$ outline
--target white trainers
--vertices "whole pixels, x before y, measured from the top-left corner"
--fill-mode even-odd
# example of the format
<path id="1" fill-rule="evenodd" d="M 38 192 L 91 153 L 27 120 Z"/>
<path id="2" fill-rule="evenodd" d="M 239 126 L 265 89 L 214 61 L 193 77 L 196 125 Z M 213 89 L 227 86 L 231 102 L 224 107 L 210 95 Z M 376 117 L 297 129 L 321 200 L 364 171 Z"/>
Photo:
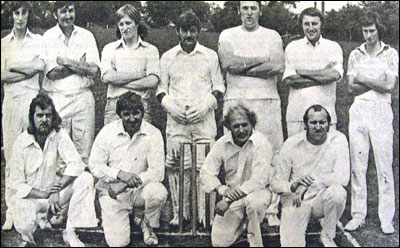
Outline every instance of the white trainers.
<path id="1" fill-rule="evenodd" d="M 158 244 L 158 239 L 156 235 L 151 227 L 147 221 L 143 219 L 143 220 L 141 223 L 141 228 L 142 230 L 144 243 L 148 246 L 157 246 Z"/>
<path id="2" fill-rule="evenodd" d="M 173 226 L 178 226 L 179 224 L 179 216 L 174 216 L 174 218 L 168 223 Z"/>
<path id="3" fill-rule="evenodd" d="M 366 221 L 360 218 L 354 218 L 348 222 L 344 228 L 347 231 L 354 231 L 358 229 L 363 225 L 364 225 L 365 222 Z"/>
<path id="4" fill-rule="evenodd" d="M 337 245 L 334 241 L 334 240 L 330 238 L 325 235 L 321 235 L 320 238 L 320 240 L 324 247 L 337 247 Z"/>
<path id="5" fill-rule="evenodd" d="M 277 215 L 275 214 L 268 214 L 266 215 L 269 226 L 280 226 L 280 221 Z"/>
<path id="6" fill-rule="evenodd" d="M 382 232 L 385 234 L 393 234 L 395 230 L 394 229 L 393 224 L 389 222 L 390 223 L 382 223 L 381 226 Z"/>
<path id="7" fill-rule="evenodd" d="M 85 247 L 85 244 L 81 241 L 79 239 L 76 233 L 75 234 L 75 230 L 64 230 L 63 233 L 63 239 L 65 243 L 71 247 Z"/>

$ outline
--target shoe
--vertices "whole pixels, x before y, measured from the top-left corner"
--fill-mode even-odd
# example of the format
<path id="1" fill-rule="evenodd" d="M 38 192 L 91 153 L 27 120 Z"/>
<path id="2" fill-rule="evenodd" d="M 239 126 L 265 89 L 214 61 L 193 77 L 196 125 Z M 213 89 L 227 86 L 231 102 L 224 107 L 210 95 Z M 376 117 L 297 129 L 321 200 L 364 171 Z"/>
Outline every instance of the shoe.
<path id="1" fill-rule="evenodd" d="M 267 214 L 267 219 L 269 226 L 280 226 L 280 221 L 277 215 L 275 214 Z"/>
<path id="2" fill-rule="evenodd" d="M 36 246 L 37 246 L 37 245 L 34 239 L 33 234 L 34 233 L 29 233 L 31 234 L 22 234 L 21 237 L 22 235 L 22 240 L 19 246 L 19 247 Z"/>
<path id="3" fill-rule="evenodd" d="M 50 224 L 56 226 L 62 225 L 66 217 L 62 214 L 56 214 L 58 215 L 53 215 L 50 219 Z"/>
<path id="4" fill-rule="evenodd" d="M 141 226 L 143 234 L 143 238 L 144 242 L 147 246 L 157 246 L 158 244 L 158 239 L 156 235 L 153 230 L 147 222 L 143 219 Z"/>
<path id="5" fill-rule="evenodd" d="M 85 244 L 81 241 L 79 239 L 77 235 L 74 230 L 64 230 L 63 233 L 63 239 L 65 243 L 71 247 L 85 247 Z"/>
<path id="6" fill-rule="evenodd" d="M 173 226 L 178 226 L 179 224 L 179 216 L 174 216 L 174 218 L 168 223 Z"/>
<path id="7" fill-rule="evenodd" d="M 365 221 L 365 220 L 358 218 L 354 218 L 348 222 L 344 228 L 347 231 L 354 231 L 358 229 L 363 225 L 364 225 Z"/>
<path id="8" fill-rule="evenodd" d="M 393 224 L 389 222 L 390 223 L 382 223 L 381 226 L 382 232 L 385 234 L 393 234 L 395 230 L 394 229 Z"/>
<path id="9" fill-rule="evenodd" d="M 8 217 L 2 227 L 2 230 L 5 231 L 12 230 L 13 226 L 13 222 L 12 219 L 9 218 Z"/>
<path id="10" fill-rule="evenodd" d="M 47 218 L 48 217 L 45 217 L 40 219 L 38 224 L 39 224 L 40 229 L 45 230 L 47 230 L 52 229 L 52 225 L 49 222 Z"/>
<path id="11" fill-rule="evenodd" d="M 330 238 L 325 235 L 321 235 L 320 238 L 320 240 L 324 247 L 337 247 L 337 245 L 334 241 L 334 240 Z"/>

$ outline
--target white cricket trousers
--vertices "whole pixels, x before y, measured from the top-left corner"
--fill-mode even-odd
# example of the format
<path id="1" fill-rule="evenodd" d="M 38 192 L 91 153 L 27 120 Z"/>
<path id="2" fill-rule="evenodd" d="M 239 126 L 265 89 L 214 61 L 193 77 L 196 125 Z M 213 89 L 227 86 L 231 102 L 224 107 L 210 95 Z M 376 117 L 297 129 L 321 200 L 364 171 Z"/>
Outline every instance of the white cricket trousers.
<path id="1" fill-rule="evenodd" d="M 68 186 L 60 192 L 60 202 L 62 207 L 66 207 L 68 205 L 67 229 L 74 228 L 87 228 L 96 227 L 98 224 L 96 216 L 94 203 L 95 197 L 94 180 L 92 175 L 87 172 L 82 172 L 82 174 L 78 177 Z M 16 198 L 15 203 L 14 222 L 16 230 L 24 237 L 32 235 L 35 231 L 41 218 L 46 218 L 50 206 L 48 199 L 24 199 Z"/>
<path id="2" fill-rule="evenodd" d="M 281 247 L 306 247 L 305 235 L 306 231 L 311 215 L 324 220 L 322 226 L 321 236 L 324 235 L 332 239 L 336 236 L 336 226 L 342 215 L 345 208 L 347 194 L 345 189 L 340 185 L 333 185 L 323 189 L 312 199 L 302 201 L 299 208 L 293 205 L 293 199 L 291 196 L 285 199 L 282 205 L 280 232 Z"/>
<path id="3" fill-rule="evenodd" d="M 350 109 L 350 118 L 349 131 L 350 145 L 351 167 L 351 213 L 353 218 L 358 218 L 365 219 L 367 212 L 367 193 L 366 176 L 368 165 L 368 160 L 371 141 L 373 150 L 377 172 L 379 192 L 379 198 L 378 213 L 381 223 L 391 223 L 395 213 L 395 193 L 392 164 L 393 160 L 393 125 L 392 127 L 393 116 L 391 104 L 386 102 L 370 101 L 356 99 Z"/>
<path id="4" fill-rule="evenodd" d="M 95 125 L 95 100 L 92 92 L 88 88 L 82 89 L 78 92 L 72 94 L 66 94 L 62 92 L 50 92 L 48 93 L 54 102 L 57 111 L 62 119 L 62 126 L 69 134 L 74 144 L 84 163 L 87 165 L 89 156 L 94 139 Z"/>
<path id="5" fill-rule="evenodd" d="M 233 202 L 225 213 L 224 216 L 216 215 L 213 223 L 211 235 L 212 246 L 217 247 L 227 247 L 232 245 L 241 235 L 247 227 L 247 236 L 250 247 L 263 247 L 260 223 L 262 223 L 267 210 L 271 202 L 272 192 L 266 188 L 255 191 L 249 194 L 245 197 L 237 201 Z"/>
<path id="6" fill-rule="evenodd" d="M 168 193 L 163 184 L 157 182 L 153 182 L 134 190 L 129 188 L 126 191 L 118 195 L 116 200 L 110 197 L 107 192 L 101 192 L 99 200 L 100 202 L 102 214 L 102 223 L 107 244 L 111 247 L 122 247 L 127 246 L 130 242 L 130 227 L 129 214 L 132 213 L 136 215 L 144 215 L 144 218 L 152 228 L 158 228 L 161 211 L 166 201 Z"/>
<path id="7" fill-rule="evenodd" d="M 2 129 L 3 133 L 4 155 L 6 163 L 5 174 L 5 198 L 7 207 L 6 216 L 6 220 L 12 221 L 12 214 L 11 193 L 9 185 L 10 170 L 9 163 L 11 156 L 12 148 L 15 140 L 22 132 L 26 130 L 29 124 L 29 107 L 33 98 L 38 94 L 38 91 L 36 90 L 26 88 L 22 92 L 18 92 L 18 94 L 11 92 L 5 92 L 3 101 L 2 110 Z"/>

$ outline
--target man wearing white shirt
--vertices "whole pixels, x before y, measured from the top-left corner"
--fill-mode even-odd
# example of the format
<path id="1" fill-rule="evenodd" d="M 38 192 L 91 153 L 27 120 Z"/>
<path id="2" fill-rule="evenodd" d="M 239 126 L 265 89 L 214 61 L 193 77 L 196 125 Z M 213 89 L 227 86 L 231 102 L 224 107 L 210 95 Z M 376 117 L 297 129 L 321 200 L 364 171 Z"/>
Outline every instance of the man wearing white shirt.
<path id="1" fill-rule="evenodd" d="M 317 8 L 307 8 L 300 14 L 299 21 L 303 28 L 305 36 L 304 38 L 290 42 L 286 48 L 285 53 L 285 71 L 283 75 L 283 83 L 290 88 L 286 117 L 288 134 L 289 137 L 303 131 L 305 126 L 302 119 L 302 115 L 308 107 L 314 104 L 319 104 L 325 107 L 328 111 L 332 118 L 331 127 L 336 129 L 337 118 L 335 109 L 336 97 L 336 83 L 343 77 L 343 53 L 340 45 L 336 42 L 326 39 L 321 36 L 321 29 L 323 28 L 325 19 L 322 13 Z"/>
<path id="2" fill-rule="evenodd" d="M 380 40 L 383 34 L 384 27 L 381 23 L 377 14 L 373 12 L 368 12 L 361 21 L 361 28 L 366 42 L 351 52 L 349 59 L 348 74 L 349 92 L 355 96 L 354 102 L 349 111 L 350 118 L 349 129 L 350 147 L 352 167 L 351 182 L 351 210 L 352 220 L 345 226 L 346 230 L 353 231 L 359 228 L 364 224 L 367 213 L 367 195 L 366 174 L 369 162 L 368 161 L 370 145 L 372 144 L 377 172 L 379 191 L 379 200 L 378 213 L 383 233 L 388 234 L 394 233 L 393 220 L 395 212 L 395 191 L 392 165 L 393 161 L 393 113 L 391 107 L 391 94 L 398 80 L 399 58 L 396 50 Z"/>
<path id="3" fill-rule="evenodd" d="M 241 102 L 236 105 L 230 106 L 224 119 L 224 124 L 230 131 L 217 141 L 206 158 L 200 173 L 200 178 L 203 189 L 207 192 L 217 191 L 224 199 L 217 204 L 216 211 L 218 215 L 216 215 L 212 229 L 211 236 L 212 245 L 218 247 L 227 247 L 233 244 L 241 235 L 246 228 L 247 232 L 248 241 L 251 247 L 262 247 L 263 245 L 260 224 L 263 220 L 268 208 L 271 203 L 272 193 L 268 187 L 272 173 L 272 169 L 271 164 L 273 155 L 272 148 L 266 137 L 261 133 L 253 129 L 258 121 L 255 112 L 251 111 Z M 225 185 L 223 185 L 218 177 L 220 171 L 223 166 L 225 173 Z M 226 205 L 225 209 L 219 207 Z"/>
<path id="4" fill-rule="evenodd" d="M 218 51 L 222 69 L 226 74 L 227 91 L 224 97 L 224 114 L 231 105 L 235 105 L 238 100 L 244 101 L 257 115 L 258 121 L 255 129 L 264 134 L 268 139 L 273 147 L 274 155 L 272 164 L 277 165 L 280 147 L 283 143 L 283 136 L 281 116 L 281 101 L 277 90 L 278 76 L 283 72 L 284 66 L 284 56 L 281 36 L 274 30 L 259 26 L 258 20 L 261 15 L 261 1 L 240 1 L 239 9 L 242 25 L 225 30 L 220 34 Z M 277 217 L 279 200 L 278 196 L 274 194 L 273 201 L 267 215 L 269 226 L 275 226 L 279 225 L 279 220 Z"/>
<path id="5" fill-rule="evenodd" d="M 144 107 L 140 96 L 132 92 L 126 92 L 117 100 L 116 111 L 120 119 L 114 121 L 103 127 L 97 136 L 93 145 L 89 161 L 89 167 L 94 176 L 99 179 L 96 188 L 100 191 L 99 198 L 101 207 L 104 233 L 107 244 L 112 247 L 127 246 L 130 242 L 130 227 L 129 214 L 134 212 L 136 222 L 141 226 L 145 245 L 158 245 L 158 240 L 152 228 L 158 228 L 160 215 L 167 198 L 167 191 L 161 182 L 164 178 L 164 144 L 160 131 L 143 119 Z"/>
<path id="6" fill-rule="evenodd" d="M 97 222 L 94 204 L 95 195 L 93 175 L 84 171 L 85 167 L 71 139 L 65 130 L 61 128 L 61 120 L 55 108 L 53 101 L 45 94 L 40 94 L 33 99 L 29 109 L 29 128 L 19 136 L 14 144 L 12 156 L 10 163 L 12 188 L 16 193 L 11 197 L 16 210 L 13 212 L 15 228 L 22 236 L 22 245 L 35 244 L 33 235 L 38 226 L 43 229 L 62 223 L 65 217 L 64 213 L 68 213 L 66 228 L 63 232 L 63 240 L 72 247 L 80 247 L 84 246 L 75 233 L 75 228 L 97 227 Z M 48 221 L 48 215 L 52 216 Z"/>
<path id="7" fill-rule="evenodd" d="M 280 232 L 281 247 L 306 247 L 305 234 L 311 215 L 322 218 L 320 222 L 322 227 L 320 239 L 324 247 L 336 247 L 334 240 L 336 233 L 336 226 L 345 208 L 347 194 L 344 188 L 348 183 L 350 175 L 350 163 L 348 143 L 344 134 L 330 128 L 331 119 L 328 111 L 320 105 L 313 105 L 306 110 L 303 119 L 307 130 L 290 137 L 286 140 L 281 150 L 281 162 L 271 187 L 274 192 L 282 194 L 281 200 L 282 208 Z"/>
<path id="8" fill-rule="evenodd" d="M 74 25 L 76 10 L 73 2 L 65 1 L 58 1 L 54 3 L 54 10 L 53 14 L 58 24 L 44 33 L 43 37 L 45 44 L 45 51 L 42 57 L 46 60 L 45 80 L 44 78 L 43 88 L 53 100 L 60 115 L 63 121 L 63 126 L 70 135 L 75 145 L 83 160 L 87 164 L 88 159 L 92 143 L 94 138 L 95 118 L 95 101 L 92 93 L 88 87 L 94 84 L 93 78 L 99 73 L 99 55 L 95 39 L 92 33 L 80 27 Z"/>

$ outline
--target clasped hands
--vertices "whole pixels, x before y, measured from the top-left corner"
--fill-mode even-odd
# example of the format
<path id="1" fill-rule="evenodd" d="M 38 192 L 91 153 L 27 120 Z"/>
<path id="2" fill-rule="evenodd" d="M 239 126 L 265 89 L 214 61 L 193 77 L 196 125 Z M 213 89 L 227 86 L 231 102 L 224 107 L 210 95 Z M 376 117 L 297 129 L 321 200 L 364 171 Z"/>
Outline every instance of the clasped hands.
<path id="1" fill-rule="evenodd" d="M 143 182 L 142 181 L 139 176 L 134 173 L 131 173 L 125 172 L 121 170 L 118 174 L 117 178 L 120 180 L 119 182 L 111 183 L 108 188 L 108 192 L 111 198 L 113 199 L 117 199 L 117 196 L 128 188 L 136 188 L 141 186 Z"/>
<path id="2" fill-rule="evenodd" d="M 294 194 L 294 198 L 293 205 L 297 207 L 297 208 L 301 206 L 301 203 L 303 199 L 305 191 L 306 192 L 308 188 L 308 187 L 312 185 L 314 181 L 314 178 L 310 176 L 304 176 L 293 182 L 291 186 L 291 190 Z"/>

